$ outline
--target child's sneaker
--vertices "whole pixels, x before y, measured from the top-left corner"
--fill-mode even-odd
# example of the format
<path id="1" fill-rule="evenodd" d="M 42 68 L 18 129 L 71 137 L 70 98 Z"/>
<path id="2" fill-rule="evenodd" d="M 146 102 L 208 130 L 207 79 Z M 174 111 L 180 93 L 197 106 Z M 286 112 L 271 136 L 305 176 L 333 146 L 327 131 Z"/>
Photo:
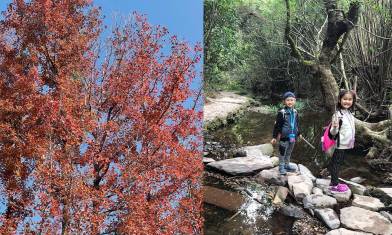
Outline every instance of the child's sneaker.
<path id="1" fill-rule="evenodd" d="M 291 172 L 295 172 L 298 170 L 296 168 L 290 165 L 286 165 L 285 167 L 286 171 Z"/>
<path id="2" fill-rule="evenodd" d="M 330 192 L 339 193 L 343 193 L 347 191 L 348 190 L 348 186 L 344 184 L 339 184 L 335 186 L 330 186 L 329 188 Z"/>

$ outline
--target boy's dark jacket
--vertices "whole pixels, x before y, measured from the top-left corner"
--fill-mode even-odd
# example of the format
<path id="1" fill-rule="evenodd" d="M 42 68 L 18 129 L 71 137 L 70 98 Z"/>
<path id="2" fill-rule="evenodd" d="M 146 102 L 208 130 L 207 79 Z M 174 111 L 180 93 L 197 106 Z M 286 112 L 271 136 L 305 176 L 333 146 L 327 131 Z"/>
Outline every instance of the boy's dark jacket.
<path id="1" fill-rule="evenodd" d="M 277 138 L 279 133 L 280 135 L 280 140 L 283 141 L 287 141 L 289 140 L 288 135 L 289 135 L 291 131 L 290 122 L 290 114 L 289 109 L 290 108 L 286 107 L 280 110 L 279 109 L 274 126 L 273 133 L 273 138 Z M 293 112 L 295 116 L 294 134 L 296 134 L 296 139 L 300 135 L 298 114 L 297 110 L 293 109 Z"/>

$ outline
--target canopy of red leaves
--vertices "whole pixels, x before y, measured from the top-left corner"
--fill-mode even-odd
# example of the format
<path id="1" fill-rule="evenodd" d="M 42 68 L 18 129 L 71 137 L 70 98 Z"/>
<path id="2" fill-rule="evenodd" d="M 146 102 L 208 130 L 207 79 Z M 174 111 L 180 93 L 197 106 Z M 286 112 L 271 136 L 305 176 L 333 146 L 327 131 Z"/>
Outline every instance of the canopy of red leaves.
<path id="1" fill-rule="evenodd" d="M 103 44 L 99 39 L 101 28 L 100 12 L 86 0 L 14 0 L 3 14 L 0 26 L 0 192 L 5 207 L 0 212 L 0 234 L 12 234 L 16 232 L 39 234 L 163 234 L 201 234 L 201 193 L 200 180 L 202 172 L 201 151 L 201 130 L 200 91 L 191 90 L 191 84 L 196 75 L 195 66 L 199 63 L 201 52 L 200 45 L 193 48 L 169 35 L 165 28 L 150 25 L 144 16 L 134 14 L 128 23 L 114 29 L 111 37 Z"/>

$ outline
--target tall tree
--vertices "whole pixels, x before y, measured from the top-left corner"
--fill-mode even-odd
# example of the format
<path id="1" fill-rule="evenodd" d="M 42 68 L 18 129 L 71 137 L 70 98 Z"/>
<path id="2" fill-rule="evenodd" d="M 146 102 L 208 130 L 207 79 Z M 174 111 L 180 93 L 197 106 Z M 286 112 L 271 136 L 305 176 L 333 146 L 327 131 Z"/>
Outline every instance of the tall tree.
<path id="1" fill-rule="evenodd" d="M 200 60 L 200 47 L 191 48 L 174 36 L 170 37 L 166 29 L 150 25 L 144 16 L 136 15 L 123 27 L 115 28 L 106 45 L 101 47 L 98 40 L 101 30 L 100 13 L 88 0 L 57 1 L 53 0 L 14 1 L 9 5 L 0 24 L 0 179 L 2 187 L 0 194 L 5 200 L 5 212 L 0 214 L 1 234 L 13 233 L 17 231 L 56 234 L 78 234 L 84 232 L 91 234 L 119 233 L 146 234 L 201 233 L 201 201 L 199 180 L 202 172 L 202 165 L 200 157 L 201 131 L 200 91 L 191 90 L 191 84 L 196 75 L 195 66 Z"/>
<path id="2" fill-rule="evenodd" d="M 338 59 L 344 47 L 350 32 L 356 25 L 359 18 L 360 10 L 360 3 L 356 1 L 351 2 L 347 13 L 340 9 L 336 0 L 330 0 L 324 1 L 324 7 L 327 14 L 327 22 L 322 45 L 317 53 L 317 57 L 313 59 L 308 59 L 303 55 L 303 51 L 298 49 L 296 42 L 291 33 L 291 18 L 290 1 L 286 0 L 287 17 L 286 20 L 285 37 L 287 40 L 293 56 L 303 65 L 309 68 L 314 77 L 320 81 L 323 94 L 325 98 L 325 107 L 331 111 L 335 109 L 339 87 L 332 70 L 332 66 Z M 392 120 L 386 120 L 376 123 L 369 123 L 356 119 L 356 127 L 358 131 L 359 141 L 366 145 L 373 146 L 367 155 L 372 158 L 377 149 L 382 149 L 391 144 L 388 131 L 392 124 Z"/>

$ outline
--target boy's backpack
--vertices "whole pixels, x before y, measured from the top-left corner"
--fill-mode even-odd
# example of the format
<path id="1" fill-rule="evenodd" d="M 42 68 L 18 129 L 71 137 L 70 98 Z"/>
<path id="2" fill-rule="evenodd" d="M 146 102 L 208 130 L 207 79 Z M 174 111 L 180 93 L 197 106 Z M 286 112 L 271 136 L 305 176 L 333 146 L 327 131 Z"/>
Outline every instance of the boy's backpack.
<path id="1" fill-rule="evenodd" d="M 323 135 L 321 138 L 322 151 L 325 152 L 326 155 L 330 157 L 332 157 L 333 154 L 335 149 L 339 146 L 339 135 L 340 129 L 342 125 L 342 119 L 339 120 L 339 124 L 338 133 L 334 136 L 333 136 L 330 134 L 331 122 L 325 127 L 324 128 Z"/>

